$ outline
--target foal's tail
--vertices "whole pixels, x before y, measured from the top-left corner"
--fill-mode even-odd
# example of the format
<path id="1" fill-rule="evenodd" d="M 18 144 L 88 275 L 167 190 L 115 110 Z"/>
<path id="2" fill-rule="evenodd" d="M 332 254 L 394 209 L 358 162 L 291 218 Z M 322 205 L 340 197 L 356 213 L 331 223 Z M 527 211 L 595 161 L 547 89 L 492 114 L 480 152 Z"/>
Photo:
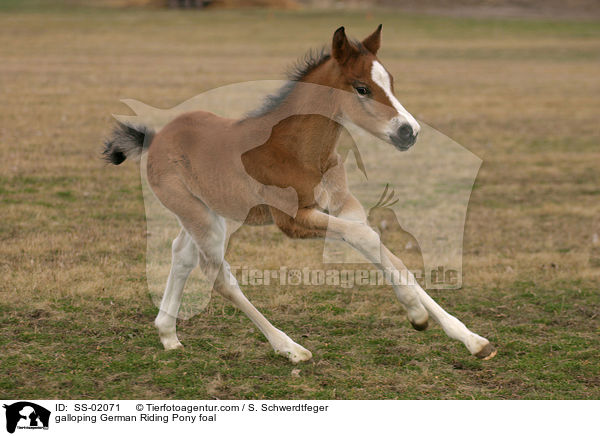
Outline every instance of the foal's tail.
<path id="1" fill-rule="evenodd" d="M 154 130 L 142 125 L 135 126 L 118 121 L 110 137 L 104 141 L 105 148 L 102 154 L 104 160 L 115 165 L 119 165 L 129 157 L 138 161 L 145 147 L 148 147 L 154 135 Z"/>

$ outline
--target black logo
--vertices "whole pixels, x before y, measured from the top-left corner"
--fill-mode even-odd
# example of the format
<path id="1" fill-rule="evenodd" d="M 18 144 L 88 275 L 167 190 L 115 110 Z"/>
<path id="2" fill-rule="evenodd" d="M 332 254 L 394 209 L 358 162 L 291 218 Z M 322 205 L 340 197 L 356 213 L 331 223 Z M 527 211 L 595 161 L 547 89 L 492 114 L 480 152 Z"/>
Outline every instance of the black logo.
<path id="1" fill-rule="evenodd" d="M 50 416 L 50 411 L 34 403 L 23 401 L 14 403 L 11 405 L 2 405 L 6 410 L 6 428 L 9 433 L 14 433 L 16 428 L 23 429 L 48 429 Z"/>

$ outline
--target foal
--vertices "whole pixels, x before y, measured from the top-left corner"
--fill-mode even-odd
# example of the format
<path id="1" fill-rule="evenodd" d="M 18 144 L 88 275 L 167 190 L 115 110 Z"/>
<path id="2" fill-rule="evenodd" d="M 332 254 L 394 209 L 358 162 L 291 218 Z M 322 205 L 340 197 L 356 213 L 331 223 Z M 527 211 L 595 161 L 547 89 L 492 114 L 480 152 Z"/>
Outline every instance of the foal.
<path id="1" fill-rule="evenodd" d="M 381 270 L 412 278 L 402 262 L 382 244 L 377 233 L 369 227 L 364 209 L 347 188 L 345 171 L 335 146 L 344 122 L 350 121 L 402 151 L 410 148 L 416 141 L 421 127 L 394 96 L 392 77 L 376 57 L 380 44 L 381 25 L 362 42 L 349 41 L 342 26 L 333 35 L 331 54 L 322 53 L 311 57 L 293 74 L 289 83 L 261 109 L 239 120 L 228 119 L 203 111 L 186 113 L 173 120 L 156 134 L 144 127 L 119 124 L 104 151 L 106 159 L 117 165 L 127 158 L 138 158 L 147 146 L 147 172 L 149 185 L 162 204 L 176 215 L 181 225 L 180 235 L 172 243 L 172 265 L 158 315 L 155 322 L 162 343 L 167 350 L 182 347 L 176 335 L 176 319 L 185 283 L 191 271 L 198 265 L 214 285 L 214 289 L 246 314 L 266 336 L 276 353 L 286 356 L 294 363 L 311 359 L 312 354 L 270 323 L 244 296 L 224 257 L 226 233 L 225 219 L 256 225 L 276 224 L 290 238 L 334 238 L 348 243 Z M 406 307 L 408 319 L 417 330 L 426 329 L 429 315 L 441 325 L 447 335 L 462 342 L 473 355 L 483 359 L 490 359 L 497 353 L 488 340 L 472 332 L 460 321 L 446 312 L 413 280 L 392 284 L 396 297 Z"/>

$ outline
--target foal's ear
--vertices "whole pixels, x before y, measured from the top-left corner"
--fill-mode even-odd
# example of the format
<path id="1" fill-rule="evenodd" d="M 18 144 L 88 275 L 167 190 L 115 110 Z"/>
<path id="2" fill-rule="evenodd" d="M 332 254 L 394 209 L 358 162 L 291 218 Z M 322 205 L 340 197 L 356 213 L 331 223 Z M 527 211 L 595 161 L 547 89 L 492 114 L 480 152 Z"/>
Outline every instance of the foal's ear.
<path id="1" fill-rule="evenodd" d="M 365 48 L 375 55 L 380 48 L 381 38 L 381 34 L 382 24 L 380 24 L 374 32 L 370 35 L 364 39 L 362 43 Z"/>
<path id="2" fill-rule="evenodd" d="M 346 36 L 344 27 L 342 26 L 336 30 L 333 36 L 332 47 L 332 54 L 333 58 L 337 60 L 341 64 L 345 62 L 350 56 L 357 52 L 357 50 L 348 40 L 347 36 Z"/>

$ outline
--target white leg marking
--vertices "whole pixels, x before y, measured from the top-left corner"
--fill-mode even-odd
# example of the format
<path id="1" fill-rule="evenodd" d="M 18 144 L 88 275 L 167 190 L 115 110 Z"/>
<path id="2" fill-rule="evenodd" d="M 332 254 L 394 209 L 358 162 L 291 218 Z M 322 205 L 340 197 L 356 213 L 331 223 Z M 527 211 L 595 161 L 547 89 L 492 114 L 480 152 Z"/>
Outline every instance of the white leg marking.
<path id="1" fill-rule="evenodd" d="M 381 244 L 381 252 L 383 257 L 389 259 L 396 270 L 400 272 L 411 284 L 406 286 L 400 285 L 398 290 L 395 289 L 396 295 L 400 302 L 403 302 L 402 294 L 405 293 L 416 295 L 426 310 L 432 317 L 443 329 L 448 336 L 456 340 L 463 342 L 472 355 L 476 355 L 484 350 L 489 344 L 488 340 L 471 331 L 459 320 L 455 317 L 449 314 L 430 297 L 421 287 L 416 281 L 413 276 L 400 259 L 393 254 L 388 248 Z M 365 215 L 363 208 L 354 196 L 350 196 L 337 218 L 346 219 L 348 216 Z M 485 359 L 494 357 L 496 353 L 492 348 L 492 353 L 484 357 Z M 366 223 L 366 215 L 362 221 Z"/>
<path id="2" fill-rule="evenodd" d="M 214 290 L 230 301 L 235 306 L 246 314 L 265 336 L 272 346 L 276 353 L 287 357 L 294 363 L 311 359 L 312 353 L 294 342 L 283 332 L 272 325 L 250 302 L 242 292 L 235 277 L 231 272 L 229 265 L 224 259 L 225 241 L 227 237 L 227 226 L 223 218 L 211 212 L 212 216 L 210 225 L 192 232 L 199 252 L 200 265 L 205 275 L 212 283 L 214 279 Z"/>
<path id="3" fill-rule="evenodd" d="M 159 332 L 160 339 L 165 349 L 169 349 L 184 348 L 176 336 L 176 321 L 181 302 L 184 287 L 188 277 L 192 270 L 198 263 L 198 251 L 196 245 L 189 234 L 183 228 L 177 238 L 173 241 L 172 248 L 172 264 L 164 294 L 161 303 L 159 313 L 155 320 L 155 325 Z"/>
<path id="4" fill-rule="evenodd" d="M 463 343 L 467 348 L 471 354 L 475 355 L 482 351 L 489 343 L 488 340 L 471 331 L 458 319 L 448 313 L 440 306 L 423 290 L 419 284 L 415 282 L 416 284 L 412 286 L 424 306 L 432 317 L 442 328 L 448 336 Z M 407 271 L 402 261 L 391 253 L 386 247 L 385 252 L 389 255 L 398 270 Z M 413 274 L 406 272 L 411 275 L 411 279 Z M 496 354 L 494 353 L 490 358 Z"/>
<path id="5" fill-rule="evenodd" d="M 332 216 L 328 216 L 328 236 L 337 237 L 344 241 L 364 255 L 368 260 L 385 273 L 390 272 L 399 279 L 401 275 L 389 256 L 380 240 L 379 235 L 365 223 L 351 221 L 341 218 Z M 428 313 L 421 302 L 418 295 L 413 287 L 396 282 L 392 284 L 396 296 L 401 303 L 406 307 L 409 320 L 414 326 L 425 327 L 428 319 Z M 323 213 L 314 211 L 312 212 L 318 215 Z M 345 213 L 351 212 L 346 209 Z"/>
<path id="6" fill-rule="evenodd" d="M 312 359 L 312 353 L 308 350 L 296 343 L 283 332 L 272 325 L 250 302 L 242 292 L 238 284 L 236 279 L 231 272 L 229 264 L 224 260 L 215 285 L 215 289 L 234 304 L 238 308 L 243 311 L 265 336 L 277 354 L 287 357 L 291 362 L 296 363 Z"/>

